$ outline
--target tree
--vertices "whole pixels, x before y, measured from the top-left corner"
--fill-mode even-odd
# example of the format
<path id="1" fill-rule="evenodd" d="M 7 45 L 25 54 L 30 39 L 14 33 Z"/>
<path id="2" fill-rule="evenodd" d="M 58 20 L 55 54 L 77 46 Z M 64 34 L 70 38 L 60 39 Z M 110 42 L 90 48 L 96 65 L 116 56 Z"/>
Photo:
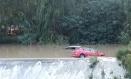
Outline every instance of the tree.
<path id="1" fill-rule="evenodd" d="M 118 35 L 119 37 L 121 32 L 122 31 L 124 27 L 123 23 L 124 24 L 126 20 L 126 16 L 122 8 L 122 5 L 118 2 L 114 0 L 99 0 L 101 1 L 93 0 L 95 1 L 90 1 L 86 2 L 87 5 L 82 9 L 79 15 L 77 14 L 71 14 L 64 17 L 63 18 L 63 22 L 61 22 L 61 28 L 63 28 L 62 32 L 61 32 L 64 36 L 65 32 L 69 40 L 69 43 L 82 43 L 86 44 L 107 43 L 118 43 L 119 41 Z"/>

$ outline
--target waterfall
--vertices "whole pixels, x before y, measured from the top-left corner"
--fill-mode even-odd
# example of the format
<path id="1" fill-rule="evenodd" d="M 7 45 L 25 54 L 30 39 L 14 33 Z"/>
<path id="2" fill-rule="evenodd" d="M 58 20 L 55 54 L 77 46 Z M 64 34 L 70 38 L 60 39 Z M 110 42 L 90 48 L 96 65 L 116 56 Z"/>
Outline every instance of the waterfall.
<path id="1" fill-rule="evenodd" d="M 89 67 L 91 63 L 90 63 L 88 58 L 86 59 L 52 59 L 30 60 L 1 60 L 0 63 L 0 79 L 89 79 L 90 76 L 92 71 L 92 68 Z M 99 62 L 96 65 L 93 71 L 92 79 L 115 79 L 113 78 L 115 77 L 119 79 L 124 79 L 124 76 L 126 72 L 123 68 L 124 67 L 119 66 L 119 63 L 116 58 L 98 58 Z M 103 77 L 104 75 L 104 78 Z"/>

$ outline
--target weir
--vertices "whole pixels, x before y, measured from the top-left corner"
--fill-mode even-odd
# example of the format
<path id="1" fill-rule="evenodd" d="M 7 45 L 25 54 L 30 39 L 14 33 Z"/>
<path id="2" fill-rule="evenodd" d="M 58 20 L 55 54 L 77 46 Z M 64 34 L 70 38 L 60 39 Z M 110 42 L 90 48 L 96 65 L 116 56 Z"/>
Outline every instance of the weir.
<path id="1" fill-rule="evenodd" d="M 109 58 L 111 57 L 106 58 L 102 57 L 104 58 L 98 58 L 98 62 L 99 61 L 94 68 L 91 68 L 90 65 L 92 64 L 89 60 L 90 58 L 83 59 L 65 58 L 59 58 L 53 59 L 55 58 L 37 59 L 38 58 L 34 59 L 35 58 L 29 59 L 1 59 L 0 62 L 0 79 L 115 79 L 113 78 L 121 79 L 125 79 L 124 76 L 126 72 L 124 68 L 120 65 L 116 58 Z"/>

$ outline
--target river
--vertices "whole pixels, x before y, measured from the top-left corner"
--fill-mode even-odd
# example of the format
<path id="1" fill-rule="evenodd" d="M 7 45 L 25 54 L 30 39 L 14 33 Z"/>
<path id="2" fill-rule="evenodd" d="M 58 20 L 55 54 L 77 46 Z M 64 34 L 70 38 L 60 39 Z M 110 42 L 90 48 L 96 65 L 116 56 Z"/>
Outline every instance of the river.
<path id="1" fill-rule="evenodd" d="M 0 45 L 0 58 L 70 58 L 71 56 L 71 52 L 70 50 L 66 50 L 65 47 L 68 45 L 32 45 L 28 46 L 16 45 Z M 116 56 L 116 54 L 119 49 L 125 47 L 122 45 L 118 45 L 114 44 L 116 45 L 87 45 L 84 47 L 89 47 L 97 49 L 102 51 L 107 55 L 105 56 L 112 57 Z"/>

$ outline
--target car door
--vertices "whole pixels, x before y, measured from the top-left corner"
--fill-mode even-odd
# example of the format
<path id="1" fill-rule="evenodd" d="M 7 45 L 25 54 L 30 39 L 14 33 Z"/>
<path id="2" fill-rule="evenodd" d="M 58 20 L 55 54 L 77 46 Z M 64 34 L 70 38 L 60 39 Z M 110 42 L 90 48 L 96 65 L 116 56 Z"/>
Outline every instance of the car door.
<path id="1" fill-rule="evenodd" d="M 96 56 L 96 52 L 93 50 L 91 50 L 90 54 L 91 52 L 91 56 Z"/>
<path id="2" fill-rule="evenodd" d="M 93 54 L 91 50 L 90 49 L 86 49 L 86 56 L 92 56 Z"/>
<path id="3" fill-rule="evenodd" d="M 96 51 L 97 50 L 95 50 L 92 49 L 88 51 L 89 56 L 97 56 L 98 55 Z"/>

